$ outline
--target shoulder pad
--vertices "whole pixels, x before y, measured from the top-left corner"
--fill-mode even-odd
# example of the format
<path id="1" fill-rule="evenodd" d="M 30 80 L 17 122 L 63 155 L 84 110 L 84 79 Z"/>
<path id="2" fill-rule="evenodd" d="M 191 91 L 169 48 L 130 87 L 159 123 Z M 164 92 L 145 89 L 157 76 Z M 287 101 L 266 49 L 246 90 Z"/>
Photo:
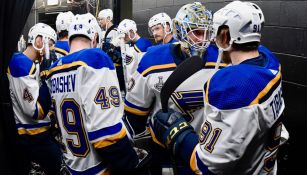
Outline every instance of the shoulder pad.
<path id="1" fill-rule="evenodd" d="M 176 64 L 174 62 L 173 57 L 171 54 L 170 48 L 170 44 L 166 44 L 162 45 L 159 45 L 151 47 L 149 47 L 147 52 L 143 57 L 140 62 L 138 66 L 137 71 L 144 76 L 150 75 L 149 74 L 157 71 L 158 70 L 162 71 L 160 70 L 172 69 L 172 70 L 176 68 Z"/>
<path id="2" fill-rule="evenodd" d="M 34 62 L 27 57 L 27 56 L 22 53 L 15 53 L 12 57 L 11 61 L 10 61 L 8 69 L 8 73 L 12 75 L 14 77 L 21 77 L 33 74 L 35 71 L 36 70 Z"/>
<path id="3" fill-rule="evenodd" d="M 207 82 L 205 86 L 206 102 L 216 107 L 216 108 L 224 110 L 240 108 L 259 103 L 269 95 L 272 91 L 276 89 L 281 82 L 281 73 L 277 71 L 273 73 L 269 69 L 265 69 L 250 65 L 246 65 L 242 64 L 244 65 L 239 65 L 227 67 L 219 71 Z"/>

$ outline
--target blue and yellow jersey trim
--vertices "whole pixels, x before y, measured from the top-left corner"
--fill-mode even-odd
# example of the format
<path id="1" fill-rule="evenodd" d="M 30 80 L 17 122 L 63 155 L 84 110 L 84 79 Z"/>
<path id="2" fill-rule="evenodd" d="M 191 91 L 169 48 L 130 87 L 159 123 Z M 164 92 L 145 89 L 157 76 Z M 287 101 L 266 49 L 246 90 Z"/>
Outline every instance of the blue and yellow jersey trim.
<path id="1" fill-rule="evenodd" d="M 68 169 L 71 175 L 92 175 L 96 174 L 103 175 L 108 175 L 111 173 L 108 170 L 107 166 L 105 165 L 101 162 L 100 163 L 83 171 L 78 171 L 73 169 L 66 164 L 66 166 Z"/>
<path id="2" fill-rule="evenodd" d="M 174 62 L 174 58 L 171 52 L 172 47 L 170 46 L 173 44 L 163 44 L 165 45 L 160 45 L 154 46 L 149 48 L 146 53 L 141 60 L 138 66 L 137 70 L 141 75 L 145 77 L 150 74 L 158 72 L 162 72 L 174 70 L 176 68 L 176 64 Z"/>
<path id="3" fill-rule="evenodd" d="M 190 167 L 193 172 L 198 175 L 207 174 L 208 172 L 209 171 L 207 166 L 203 164 L 203 162 L 201 161 L 197 152 L 197 146 L 196 146 L 193 151 L 190 158 Z"/>
<path id="4" fill-rule="evenodd" d="M 45 118 L 45 113 L 40 103 L 37 101 L 36 105 L 36 109 L 33 117 L 34 120 L 41 120 Z"/>
<path id="5" fill-rule="evenodd" d="M 59 53 L 65 56 L 69 54 L 68 53 L 66 50 L 59 48 L 56 47 L 54 48 L 55 52 Z"/>
<path id="6" fill-rule="evenodd" d="M 227 67 L 217 72 L 212 78 L 208 80 L 204 87 L 205 92 L 205 101 L 210 104 L 220 109 L 225 110 L 232 109 L 236 109 L 261 103 L 268 99 L 281 83 L 281 75 L 280 66 L 278 70 L 279 63 L 275 60 L 267 59 L 267 63 L 264 63 L 268 66 L 262 67 L 254 63 L 258 60 L 263 61 L 262 56 L 257 57 L 259 58 L 252 59 L 246 63 Z"/>
<path id="7" fill-rule="evenodd" d="M 158 65 L 152 66 L 148 68 L 141 73 L 141 75 L 145 77 L 150 74 L 152 73 L 163 72 L 168 71 L 172 71 L 177 67 L 175 63 L 169 63 L 171 64 Z"/>
<path id="8" fill-rule="evenodd" d="M 130 113 L 134 114 L 138 116 L 148 116 L 149 112 L 150 112 L 150 108 L 139 107 L 139 106 L 133 104 L 125 99 L 124 104 L 124 110 Z"/>
<path id="9" fill-rule="evenodd" d="M 138 48 L 136 44 L 133 46 L 135 50 L 139 53 L 143 52 Z"/>
<path id="10" fill-rule="evenodd" d="M 47 78 L 48 78 L 55 74 L 63 72 L 67 72 L 72 70 L 76 70 L 78 67 L 83 66 L 88 66 L 95 69 L 107 68 L 111 70 L 114 70 L 114 66 L 112 61 L 108 55 L 100 50 L 101 49 L 85 49 L 68 55 L 61 58 L 54 63 L 47 74 Z"/>
<path id="11" fill-rule="evenodd" d="M 16 124 L 16 127 L 19 135 L 25 135 L 23 134 L 30 135 L 36 135 L 42 133 L 46 131 L 50 128 L 50 122 L 48 122 L 46 123 L 30 124 Z"/>
<path id="12" fill-rule="evenodd" d="M 89 139 L 93 144 L 95 148 L 103 148 L 111 145 L 117 142 L 122 139 L 126 136 L 126 131 L 125 127 L 122 126 L 122 123 L 118 123 L 118 124 L 95 131 L 89 132 L 88 135 Z"/>
<path id="13" fill-rule="evenodd" d="M 32 75 L 35 73 L 36 69 L 36 67 L 33 61 L 25 55 L 22 53 L 15 53 L 12 57 L 12 58 L 7 69 L 7 73 L 12 76 L 15 77 L 21 77 L 25 76 Z"/>
<path id="14" fill-rule="evenodd" d="M 151 41 L 145 38 L 142 37 L 138 39 L 134 45 L 134 49 L 138 52 L 140 53 L 141 52 L 146 52 L 148 48 L 152 46 L 152 45 Z"/>

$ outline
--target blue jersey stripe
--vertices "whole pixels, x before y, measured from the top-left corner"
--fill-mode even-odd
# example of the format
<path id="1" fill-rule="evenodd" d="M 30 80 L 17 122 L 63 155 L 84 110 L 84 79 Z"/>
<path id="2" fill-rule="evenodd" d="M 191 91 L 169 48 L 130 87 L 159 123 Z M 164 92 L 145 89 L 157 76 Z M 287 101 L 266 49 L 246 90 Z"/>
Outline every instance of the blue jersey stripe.
<path id="1" fill-rule="evenodd" d="M 147 112 L 149 109 L 149 108 L 140 107 L 135 105 L 131 103 L 125 99 L 124 101 L 125 105 L 127 105 L 129 107 L 140 110 L 141 111 Z"/>
<path id="2" fill-rule="evenodd" d="M 46 126 L 49 126 L 50 124 L 50 122 L 46 122 L 44 123 L 30 124 L 22 124 L 20 123 L 16 124 L 16 127 L 19 128 L 31 129 L 38 128 Z"/>
<path id="3" fill-rule="evenodd" d="M 88 132 L 88 136 L 90 141 L 91 141 L 104 136 L 111 135 L 115 134 L 121 131 L 122 127 L 122 123 L 116 123 L 118 124 L 109 127 L 103 128 L 99 130 L 91 132 Z"/>

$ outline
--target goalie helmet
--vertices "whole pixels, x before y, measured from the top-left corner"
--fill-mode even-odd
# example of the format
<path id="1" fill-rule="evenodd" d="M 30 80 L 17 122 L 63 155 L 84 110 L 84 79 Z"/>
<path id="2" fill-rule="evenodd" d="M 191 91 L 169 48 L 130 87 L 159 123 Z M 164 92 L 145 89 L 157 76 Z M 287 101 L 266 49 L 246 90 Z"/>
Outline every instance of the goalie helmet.
<path id="1" fill-rule="evenodd" d="M 199 53 L 203 53 L 210 43 L 212 31 L 212 13 L 208 10 L 202 4 L 198 2 L 187 4 L 180 8 L 176 15 L 177 16 L 173 19 L 174 31 L 174 37 L 181 42 L 182 45 L 190 50 L 191 54 L 196 53 L 199 55 Z M 194 32 L 203 33 L 203 37 L 196 40 L 196 42 L 189 36 L 190 32 L 194 38 L 197 38 Z"/>
<path id="2" fill-rule="evenodd" d="M 106 20 L 109 16 L 110 21 L 111 20 L 113 19 L 113 11 L 110 9 L 103 9 L 105 10 L 101 10 L 98 15 L 99 20 L 100 19 L 105 18 Z"/>
<path id="3" fill-rule="evenodd" d="M 230 40 L 229 44 L 231 45 L 233 43 L 240 44 L 252 42 L 260 42 L 261 34 L 261 29 L 264 23 L 264 17 L 262 12 L 260 8 L 256 4 L 238 1 L 233 1 L 215 13 L 213 18 L 214 36 L 216 36 L 220 26 L 228 26 L 230 34 Z"/>
<path id="4" fill-rule="evenodd" d="M 71 41 L 71 37 L 77 35 L 82 35 L 86 37 L 92 41 L 94 39 L 96 31 L 95 30 L 91 25 L 86 14 L 82 14 L 84 15 L 76 15 L 72 22 L 70 26 L 69 31 L 68 38 L 69 36 L 69 41 Z"/>
<path id="5" fill-rule="evenodd" d="M 72 21 L 74 16 L 72 12 L 71 11 L 65 12 L 63 12 L 59 13 L 56 19 L 56 29 L 59 34 L 61 31 L 65 31 L 66 30 L 67 32 Z"/>
<path id="6" fill-rule="evenodd" d="M 173 28 L 171 24 L 172 24 L 172 21 L 170 17 L 166 13 L 162 12 L 163 13 L 159 13 L 150 18 L 150 19 L 148 23 L 148 30 L 150 34 L 150 35 L 154 35 L 153 34 L 151 30 L 152 27 L 157 25 L 160 24 L 162 25 L 164 30 L 165 34 L 168 34 L 172 32 Z M 166 30 L 167 23 L 170 27 L 170 32 L 166 32 L 165 30 Z"/>

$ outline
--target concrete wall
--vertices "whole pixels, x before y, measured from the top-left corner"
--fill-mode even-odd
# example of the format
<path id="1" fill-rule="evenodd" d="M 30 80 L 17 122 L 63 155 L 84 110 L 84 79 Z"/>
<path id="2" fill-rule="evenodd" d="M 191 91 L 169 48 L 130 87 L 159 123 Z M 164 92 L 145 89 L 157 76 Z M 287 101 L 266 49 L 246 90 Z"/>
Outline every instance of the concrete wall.
<path id="1" fill-rule="evenodd" d="M 266 22 L 263 31 L 262 44 L 266 46 L 276 54 L 282 64 L 283 80 L 283 91 L 286 105 L 285 114 L 285 124 L 290 133 L 290 137 L 289 144 L 281 148 L 279 160 L 280 164 L 279 169 L 279 174 L 294 174 L 294 172 L 303 172 L 304 163 L 297 161 L 298 155 L 304 160 L 307 156 L 303 142 L 306 137 L 307 119 L 307 111 L 303 110 L 307 107 L 307 47 L 307 0 L 301 0 L 297 1 L 293 0 L 266 0 L 264 1 L 253 1 L 261 7 L 264 13 Z M 159 12 L 166 12 L 173 18 L 180 7 L 187 3 L 194 2 L 191 0 L 133 0 L 133 17 L 137 24 L 140 32 L 143 36 L 148 36 L 147 23 L 150 17 Z M 205 2 L 208 9 L 214 12 L 230 1 L 220 0 L 203 0 L 200 2 Z"/>

